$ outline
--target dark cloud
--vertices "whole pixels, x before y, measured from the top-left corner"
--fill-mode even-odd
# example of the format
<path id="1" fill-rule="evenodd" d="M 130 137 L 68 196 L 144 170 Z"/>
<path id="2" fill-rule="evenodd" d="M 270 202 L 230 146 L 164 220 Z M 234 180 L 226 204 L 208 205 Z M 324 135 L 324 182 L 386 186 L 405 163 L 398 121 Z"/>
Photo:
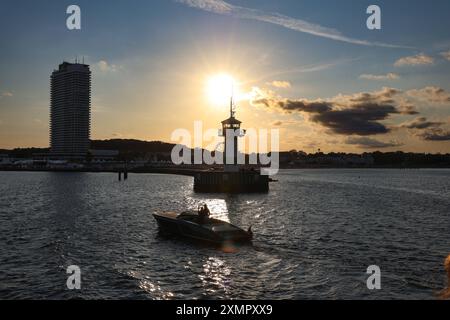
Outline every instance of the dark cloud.
<path id="1" fill-rule="evenodd" d="M 403 105 L 398 107 L 399 112 L 404 115 L 417 115 L 420 113 L 416 110 L 415 106 L 411 105 Z"/>
<path id="2" fill-rule="evenodd" d="M 283 122 L 281 121 L 276 121 L 272 123 L 272 126 L 278 126 L 278 127 L 283 125 Z"/>
<path id="3" fill-rule="evenodd" d="M 297 100 L 287 100 L 278 102 L 281 108 L 286 111 L 300 111 L 310 113 L 322 113 L 327 112 L 332 110 L 332 104 L 328 102 L 317 101 Z"/>
<path id="4" fill-rule="evenodd" d="M 419 129 L 419 130 L 423 129 L 427 129 L 433 127 L 438 127 L 444 124 L 443 122 L 435 122 L 427 120 L 427 118 L 423 117 L 419 117 L 410 122 L 407 122 L 401 125 L 403 127 L 409 129 Z"/>
<path id="5" fill-rule="evenodd" d="M 330 130 L 334 134 L 367 136 L 388 133 L 391 129 L 381 122 L 387 119 L 394 114 L 416 114 L 414 106 L 410 105 L 397 107 L 394 97 L 402 92 L 392 88 L 384 88 L 378 92 L 368 93 L 359 93 L 349 96 L 345 96 L 341 95 L 327 101 L 323 100 L 311 100 L 303 99 L 297 100 L 283 99 L 278 99 L 269 92 L 258 91 L 258 98 L 252 101 L 252 105 L 261 105 L 270 108 L 281 110 L 289 113 L 296 112 L 300 112 L 310 114 L 309 120 L 319 124 Z"/>
<path id="6" fill-rule="evenodd" d="M 298 121 L 294 120 L 282 120 L 284 121 L 279 120 L 277 121 L 272 122 L 272 126 L 280 127 L 283 126 L 287 126 L 294 125 L 298 124 Z"/>
<path id="7" fill-rule="evenodd" d="M 346 139 L 345 143 L 351 145 L 356 145 L 361 148 L 372 148 L 370 149 L 382 148 L 397 147 L 403 145 L 401 144 L 393 141 L 389 142 L 384 142 L 374 139 L 366 137 L 350 137 Z"/>
<path id="8" fill-rule="evenodd" d="M 450 102 L 450 94 L 442 88 L 430 86 L 420 89 L 409 90 L 404 92 L 394 88 L 384 88 L 380 91 L 355 93 L 351 95 L 339 95 L 329 99 L 310 100 L 306 99 L 284 99 L 277 97 L 273 92 L 254 87 L 254 98 L 250 103 L 254 105 L 260 105 L 275 110 L 279 110 L 289 113 L 298 112 L 306 114 L 305 118 L 309 121 L 318 124 L 327 129 L 331 133 L 350 136 L 346 143 L 368 148 L 384 148 L 398 146 L 397 142 L 384 142 L 368 137 L 370 136 L 386 134 L 395 129 L 407 129 L 415 136 L 427 141 L 450 141 L 450 131 L 445 128 L 448 122 L 432 121 L 424 117 L 419 117 L 411 121 L 395 126 L 386 124 L 386 120 L 395 115 L 415 115 L 420 114 L 409 98 L 413 98 L 414 102 L 440 103 L 445 104 Z"/>
<path id="9" fill-rule="evenodd" d="M 315 113 L 319 113 L 331 110 L 332 108 L 332 104 L 327 102 L 316 101 L 300 100 L 278 100 L 274 98 L 266 97 L 254 99 L 250 102 L 254 105 L 262 105 L 268 108 L 277 108 L 289 113 L 295 111 L 300 112 Z"/>
<path id="10" fill-rule="evenodd" d="M 444 129 L 441 127 L 447 124 L 445 122 L 431 121 L 424 117 L 419 117 L 409 122 L 403 123 L 400 127 L 406 128 L 413 132 L 417 136 L 424 140 L 429 141 L 450 141 L 450 131 Z"/>
<path id="11" fill-rule="evenodd" d="M 450 131 L 443 130 L 442 128 L 433 128 L 418 134 L 423 140 L 430 141 L 450 141 Z"/>
<path id="12" fill-rule="evenodd" d="M 334 133 L 346 135 L 352 135 L 354 134 L 363 136 L 388 133 L 390 129 L 379 121 L 387 119 L 390 114 L 398 113 L 395 107 L 390 105 L 382 105 L 374 103 L 369 103 L 365 104 L 359 104 L 351 107 L 353 108 L 338 110 L 332 110 L 314 115 L 311 120 L 328 128 Z"/>

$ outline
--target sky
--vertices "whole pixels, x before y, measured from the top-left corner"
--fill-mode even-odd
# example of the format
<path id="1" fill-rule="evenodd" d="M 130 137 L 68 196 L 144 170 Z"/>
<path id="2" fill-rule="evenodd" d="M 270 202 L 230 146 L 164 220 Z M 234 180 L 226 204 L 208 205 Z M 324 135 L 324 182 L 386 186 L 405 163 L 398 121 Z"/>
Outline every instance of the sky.
<path id="1" fill-rule="evenodd" d="M 211 98 L 211 83 L 218 75 L 227 74 L 233 78 L 237 103 L 237 116 L 246 128 L 280 129 L 280 149 L 287 150 L 353 152 L 394 151 L 450 153 L 450 2 L 446 0 L 423 1 L 307 0 L 243 0 L 138 0 L 126 1 L 0 0 L 0 148 L 31 147 L 49 147 L 49 75 L 61 62 L 83 57 L 92 70 L 92 139 L 128 138 L 171 142 L 171 134 L 175 129 L 184 128 L 193 131 L 194 121 L 201 120 L 204 128 L 219 128 L 221 121 L 228 117 L 227 101 L 221 103 Z M 73 3 L 81 7 L 81 30 L 68 30 L 66 26 L 66 8 Z M 381 8 L 381 30 L 369 30 L 366 25 L 368 6 L 373 4 Z"/>

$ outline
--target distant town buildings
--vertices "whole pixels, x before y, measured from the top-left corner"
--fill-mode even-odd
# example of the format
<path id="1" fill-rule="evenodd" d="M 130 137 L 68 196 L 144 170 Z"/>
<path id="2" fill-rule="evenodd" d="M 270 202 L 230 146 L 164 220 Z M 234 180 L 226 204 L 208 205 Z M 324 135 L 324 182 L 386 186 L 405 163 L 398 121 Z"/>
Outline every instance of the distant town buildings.
<path id="1" fill-rule="evenodd" d="M 281 152 L 279 157 L 281 166 L 284 167 L 313 167 L 317 166 L 332 167 L 370 167 L 375 165 L 375 160 L 373 154 L 366 153 L 362 154 L 333 153 L 325 154 L 321 152 L 313 154 L 307 154 L 301 151 L 292 151 L 288 152 Z"/>
<path id="2" fill-rule="evenodd" d="M 91 72 L 89 66 L 85 64 L 64 62 L 51 74 L 51 98 L 50 121 L 50 154 L 52 158 L 61 159 L 82 159 L 87 156 L 90 144 L 91 106 Z"/>

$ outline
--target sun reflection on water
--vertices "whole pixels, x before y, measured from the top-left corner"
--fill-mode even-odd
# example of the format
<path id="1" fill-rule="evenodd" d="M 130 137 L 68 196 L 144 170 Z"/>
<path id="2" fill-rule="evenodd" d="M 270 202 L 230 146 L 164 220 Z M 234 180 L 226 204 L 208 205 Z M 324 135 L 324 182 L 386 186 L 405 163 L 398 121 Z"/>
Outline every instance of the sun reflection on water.
<path id="1" fill-rule="evenodd" d="M 152 298 L 159 300 L 168 300 L 174 298 L 174 294 L 172 292 L 164 290 L 160 285 L 150 281 L 150 277 L 144 275 L 140 272 L 134 271 L 130 271 L 126 273 L 130 277 L 138 280 L 138 287 L 152 296 Z"/>
<path id="2" fill-rule="evenodd" d="M 201 280 L 206 294 L 217 294 L 222 292 L 225 296 L 229 296 L 231 291 L 230 287 L 231 283 L 230 277 L 232 272 L 230 267 L 222 259 L 215 257 L 209 257 L 203 265 L 203 273 L 199 275 L 200 280 Z"/>

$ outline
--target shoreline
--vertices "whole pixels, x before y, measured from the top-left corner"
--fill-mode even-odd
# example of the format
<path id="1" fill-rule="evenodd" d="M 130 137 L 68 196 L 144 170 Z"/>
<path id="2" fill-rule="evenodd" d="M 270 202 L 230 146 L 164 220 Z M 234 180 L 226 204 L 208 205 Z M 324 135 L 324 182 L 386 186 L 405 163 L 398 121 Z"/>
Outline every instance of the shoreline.
<path id="1" fill-rule="evenodd" d="M 278 170 L 340 170 L 338 169 L 346 170 L 350 169 L 357 170 L 365 169 L 370 170 L 384 169 L 385 170 L 415 170 L 438 169 L 450 169 L 450 166 L 424 166 L 418 167 L 382 166 L 378 166 L 364 167 L 360 166 L 350 167 L 324 166 L 310 166 L 306 167 L 283 167 Z M 84 168 L 68 169 L 29 168 L 24 169 L 18 168 L 1 168 L 0 172 L 44 172 L 89 173 L 116 173 L 123 172 L 123 170 L 111 169 L 88 169 Z M 209 170 L 201 169 L 192 169 L 170 168 L 138 168 L 136 169 L 131 169 L 127 170 L 128 173 L 141 174 L 168 174 L 189 176 L 193 176 L 198 173 L 202 172 L 206 172 Z"/>

